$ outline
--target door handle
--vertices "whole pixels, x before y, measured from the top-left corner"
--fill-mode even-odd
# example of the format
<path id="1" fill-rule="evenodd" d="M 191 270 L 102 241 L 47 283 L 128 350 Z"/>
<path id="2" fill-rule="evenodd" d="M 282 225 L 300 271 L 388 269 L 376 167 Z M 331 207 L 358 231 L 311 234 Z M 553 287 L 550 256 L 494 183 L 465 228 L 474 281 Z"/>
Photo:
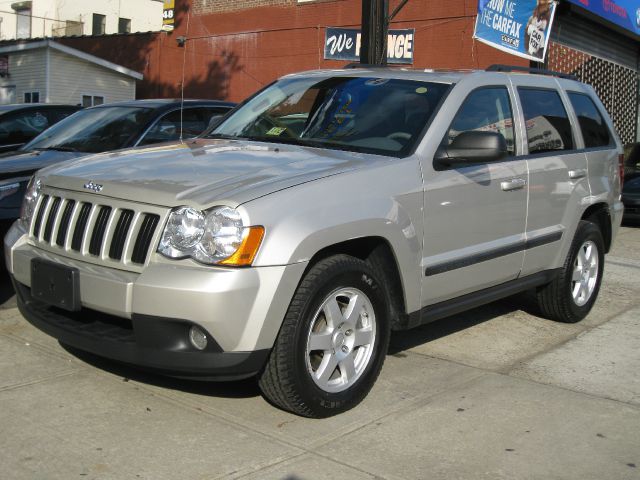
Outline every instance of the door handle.
<path id="1" fill-rule="evenodd" d="M 525 187 L 528 182 L 524 179 L 520 178 L 514 178 L 507 181 L 501 182 L 501 189 L 504 191 L 511 191 L 521 189 Z"/>
<path id="2" fill-rule="evenodd" d="M 575 180 L 586 177 L 587 173 L 586 169 L 579 169 L 575 170 L 570 170 L 568 173 L 570 179 Z"/>

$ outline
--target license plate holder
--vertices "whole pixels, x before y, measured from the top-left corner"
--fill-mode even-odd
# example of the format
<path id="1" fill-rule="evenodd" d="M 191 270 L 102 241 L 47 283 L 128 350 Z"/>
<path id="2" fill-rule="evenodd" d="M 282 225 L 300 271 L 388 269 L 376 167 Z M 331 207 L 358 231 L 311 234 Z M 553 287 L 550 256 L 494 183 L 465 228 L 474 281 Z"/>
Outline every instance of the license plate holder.
<path id="1" fill-rule="evenodd" d="M 77 268 L 70 267 L 51 262 L 40 258 L 36 258 L 31 260 L 31 294 L 34 299 L 69 311 L 77 311 L 81 310 L 80 294 L 79 271 Z"/>

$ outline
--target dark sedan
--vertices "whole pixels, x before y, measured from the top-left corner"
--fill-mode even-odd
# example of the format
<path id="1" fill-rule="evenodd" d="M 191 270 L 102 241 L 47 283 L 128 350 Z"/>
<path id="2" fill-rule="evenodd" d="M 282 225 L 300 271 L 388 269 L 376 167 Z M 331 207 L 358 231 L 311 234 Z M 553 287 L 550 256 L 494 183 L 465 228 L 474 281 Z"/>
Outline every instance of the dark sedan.
<path id="1" fill-rule="evenodd" d="M 629 176 L 625 181 L 622 193 L 622 201 L 625 207 L 624 214 L 624 221 L 636 223 L 640 221 L 640 174 L 636 173 Z"/>
<path id="2" fill-rule="evenodd" d="M 43 131 L 65 118 L 79 110 L 81 106 L 45 104 L 12 104 L 12 105 L 0 105 L 0 152 L 4 152 L 15 151 L 34 138 Z"/>
<path id="3" fill-rule="evenodd" d="M 98 106 L 79 111 L 45 131 L 16 152 L 0 155 L 0 222 L 19 218 L 19 210 L 28 180 L 35 171 L 51 164 L 89 154 L 152 144 L 197 136 L 233 108 L 235 104 L 219 101 L 197 100 L 140 100 Z"/>

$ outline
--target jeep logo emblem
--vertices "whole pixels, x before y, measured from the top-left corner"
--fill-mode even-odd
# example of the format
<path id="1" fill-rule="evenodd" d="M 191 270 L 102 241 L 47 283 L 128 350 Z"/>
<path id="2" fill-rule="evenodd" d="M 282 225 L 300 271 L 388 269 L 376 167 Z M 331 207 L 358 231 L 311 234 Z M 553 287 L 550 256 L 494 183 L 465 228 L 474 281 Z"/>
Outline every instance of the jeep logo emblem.
<path id="1" fill-rule="evenodd" d="M 97 193 L 101 192 L 103 188 L 103 185 L 97 184 L 92 181 L 90 181 L 84 185 L 84 188 L 94 192 Z"/>

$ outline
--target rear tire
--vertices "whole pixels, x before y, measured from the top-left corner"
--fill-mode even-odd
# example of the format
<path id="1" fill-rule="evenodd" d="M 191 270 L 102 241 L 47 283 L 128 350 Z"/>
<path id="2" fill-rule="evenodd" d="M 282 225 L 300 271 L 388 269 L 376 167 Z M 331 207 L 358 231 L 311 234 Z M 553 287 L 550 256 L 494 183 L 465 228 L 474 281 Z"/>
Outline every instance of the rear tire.
<path id="1" fill-rule="evenodd" d="M 265 368 L 259 379 L 260 388 L 267 399 L 280 408 L 305 417 L 322 418 L 337 414 L 354 407 L 368 394 L 379 374 L 387 352 L 389 337 L 389 307 L 381 276 L 367 262 L 345 255 L 336 255 L 319 261 L 307 273 L 296 290 Z"/>
<path id="2" fill-rule="evenodd" d="M 596 300 L 602 280 L 604 263 L 604 242 L 600 230 L 594 223 L 587 221 L 580 221 L 567 257 L 559 275 L 551 282 L 537 290 L 537 302 L 543 316 L 556 321 L 567 323 L 575 323 L 584 319 L 591 309 Z"/>

